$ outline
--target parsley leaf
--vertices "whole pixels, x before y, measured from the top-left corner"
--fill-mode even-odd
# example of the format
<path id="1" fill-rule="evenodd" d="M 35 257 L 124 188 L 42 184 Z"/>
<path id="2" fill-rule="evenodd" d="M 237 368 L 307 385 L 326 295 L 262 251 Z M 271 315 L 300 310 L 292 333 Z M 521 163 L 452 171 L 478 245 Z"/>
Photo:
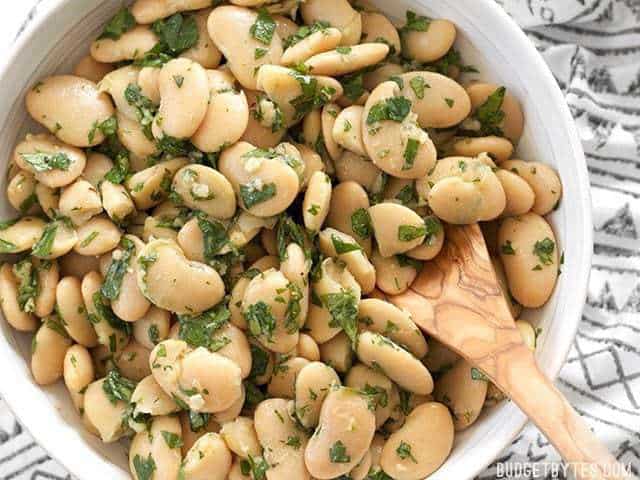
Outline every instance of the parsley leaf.
<path id="1" fill-rule="evenodd" d="M 118 153 L 115 158 L 114 162 L 114 166 L 106 173 L 104 179 L 114 184 L 120 184 L 124 182 L 130 174 L 130 163 L 129 158 L 127 153 Z"/>
<path id="2" fill-rule="evenodd" d="M 549 265 L 553 264 L 553 255 L 555 248 L 555 242 L 546 236 L 542 241 L 538 241 L 534 244 L 533 253 L 538 256 L 540 262 L 544 265 Z"/>
<path id="3" fill-rule="evenodd" d="M 356 243 L 350 243 L 343 241 L 340 237 L 336 235 L 332 235 L 331 238 L 332 243 L 337 255 L 351 252 L 361 250 L 361 247 Z"/>
<path id="4" fill-rule="evenodd" d="M 501 249 L 501 253 L 505 255 L 515 255 L 515 250 L 512 245 L 512 241 L 508 240 L 499 248 Z"/>
<path id="5" fill-rule="evenodd" d="M 443 227 L 440 221 L 437 217 L 432 215 L 425 218 L 424 219 L 426 230 L 426 234 L 425 243 L 428 245 L 432 245 L 435 240 L 436 236 L 439 234 Z"/>
<path id="6" fill-rule="evenodd" d="M 202 233 L 203 237 L 204 250 L 203 254 L 206 261 L 210 262 L 214 260 L 214 258 L 229 241 L 226 228 L 222 223 L 215 220 L 209 220 L 203 215 L 198 215 L 198 226 Z"/>
<path id="7" fill-rule="evenodd" d="M 17 299 L 20 309 L 24 312 L 31 313 L 35 311 L 36 301 L 39 291 L 38 272 L 29 258 L 25 259 L 15 264 L 12 269 L 14 275 L 19 282 Z"/>
<path id="8" fill-rule="evenodd" d="M 329 324 L 332 327 L 341 327 L 355 345 L 357 334 L 357 330 L 358 300 L 350 290 L 344 290 L 339 293 L 332 293 L 326 294 L 321 297 L 322 302 L 329 312 L 332 318 Z"/>
<path id="9" fill-rule="evenodd" d="M 120 401 L 127 403 L 131 400 L 131 397 L 136 387 L 136 383 L 133 381 L 121 375 L 117 369 L 112 369 L 106 376 L 102 385 L 103 390 L 113 405 Z"/>
<path id="10" fill-rule="evenodd" d="M 172 432 L 166 431 L 160 431 L 167 445 L 170 449 L 181 448 L 184 444 L 182 438 L 178 435 Z"/>
<path id="11" fill-rule="evenodd" d="M 30 165 L 36 172 L 47 172 L 55 169 L 67 171 L 71 164 L 71 160 L 67 154 L 63 152 L 50 153 L 38 152 L 33 153 L 21 153 L 20 155 L 26 163 Z"/>
<path id="12" fill-rule="evenodd" d="M 410 138 L 407 140 L 407 144 L 404 153 L 403 152 L 404 163 L 401 170 L 409 170 L 413 167 L 418 150 L 420 146 L 420 142 L 416 139 Z"/>
<path id="13" fill-rule="evenodd" d="M 240 185 L 240 195 L 246 209 L 250 209 L 254 206 L 264 202 L 274 197 L 278 191 L 275 183 L 267 183 L 258 188 L 251 184 Z"/>
<path id="14" fill-rule="evenodd" d="M 59 223 L 56 219 L 55 221 L 49 223 L 45 228 L 40 239 L 36 242 L 32 248 L 32 255 L 39 257 L 45 257 L 51 254 L 52 249 L 56 236 L 59 225 Z"/>
<path id="15" fill-rule="evenodd" d="M 401 241 L 411 241 L 426 235 L 427 229 L 425 225 L 418 226 L 414 225 L 400 225 L 398 228 L 398 239 Z"/>
<path id="16" fill-rule="evenodd" d="M 142 127 L 144 134 L 148 139 L 153 140 L 153 135 L 151 131 L 151 127 L 158 108 L 151 100 L 143 94 L 141 89 L 138 85 L 131 83 L 126 88 L 124 92 L 124 97 L 128 104 L 134 107 L 138 121 Z"/>
<path id="17" fill-rule="evenodd" d="M 343 88 L 343 93 L 347 98 L 353 102 L 357 101 L 365 92 L 364 83 L 364 74 L 361 72 L 346 75 L 340 79 L 341 84 Z"/>
<path id="18" fill-rule="evenodd" d="M 290 47 L 298 43 L 312 34 L 316 32 L 325 30 L 330 27 L 330 23 L 323 21 L 317 21 L 310 26 L 303 26 L 299 28 L 296 32 L 285 39 L 283 43 L 283 47 L 285 50 Z"/>
<path id="19" fill-rule="evenodd" d="M 276 30 L 276 23 L 265 8 L 261 8 L 258 12 L 258 15 L 254 24 L 250 28 L 251 35 L 257 40 L 266 45 L 270 45 L 274 34 Z"/>
<path id="20" fill-rule="evenodd" d="M 146 460 L 138 454 L 134 456 L 133 463 L 137 478 L 137 480 L 152 480 L 152 478 L 156 469 L 156 464 L 150 452 Z"/>
<path id="21" fill-rule="evenodd" d="M 251 372 L 248 378 L 253 378 L 260 377 L 266 374 L 269 364 L 271 357 L 270 353 L 258 345 L 251 343 L 250 346 L 252 358 L 252 365 Z"/>
<path id="22" fill-rule="evenodd" d="M 487 98 L 483 104 L 478 107 L 474 113 L 473 117 L 481 123 L 480 135 L 484 136 L 488 136 L 492 135 L 501 136 L 503 135 L 503 131 L 499 124 L 504 120 L 505 114 L 502 108 L 506 91 L 506 87 L 499 87 Z"/>
<path id="23" fill-rule="evenodd" d="M 316 78 L 311 76 L 292 71 L 290 74 L 296 79 L 300 86 L 302 93 L 289 102 L 295 108 L 296 112 L 295 120 L 299 120 L 315 108 L 319 108 L 328 103 L 336 92 L 334 88 L 325 86 L 321 86 Z"/>
<path id="24" fill-rule="evenodd" d="M 342 441 L 338 440 L 331 447 L 329 451 L 329 458 L 332 463 L 348 463 L 351 461 L 351 457 L 347 453 L 346 447 Z"/>
<path id="25" fill-rule="evenodd" d="M 102 295 L 109 300 L 114 300 L 119 297 L 123 279 L 128 269 L 132 259 L 136 251 L 135 244 L 129 238 L 122 237 L 120 244 L 121 249 L 119 258 L 113 258 L 108 268 L 101 290 Z"/>
<path id="26" fill-rule="evenodd" d="M 306 237 L 303 229 L 288 215 L 282 215 L 279 221 L 276 234 L 276 240 L 279 258 L 283 262 L 287 257 L 286 247 L 291 243 L 295 243 L 301 247 L 305 252 L 306 257 L 311 253 L 307 251 L 306 242 Z"/>
<path id="27" fill-rule="evenodd" d="M 400 458 L 404 460 L 408 458 L 414 463 L 418 463 L 416 459 L 413 455 L 411 449 L 411 445 L 403 441 L 402 440 L 396 450 L 396 452 Z"/>
<path id="28" fill-rule="evenodd" d="M 405 97 L 401 96 L 396 97 L 392 97 L 377 103 L 369 110 L 366 122 L 369 125 L 385 120 L 389 120 L 397 122 L 402 122 L 411 111 L 411 101 Z"/>
<path id="29" fill-rule="evenodd" d="M 266 480 L 266 471 L 270 468 L 269 465 L 264 458 L 260 457 L 252 457 L 250 454 L 247 459 L 240 460 L 240 464 L 241 472 L 244 476 L 248 476 L 252 475 L 253 480 Z"/>
<path id="30" fill-rule="evenodd" d="M 196 22 L 194 17 L 190 16 L 186 18 L 180 13 L 177 13 L 168 18 L 159 20 L 153 23 L 152 30 L 157 34 L 160 39 L 160 43 L 167 48 L 167 53 L 176 56 L 194 46 L 198 42 L 199 34 Z"/>
<path id="31" fill-rule="evenodd" d="M 230 318 L 230 311 L 223 303 L 211 309 L 196 315 L 178 315 L 179 331 L 178 336 L 193 348 L 204 347 L 210 350 L 215 351 L 220 349 L 219 344 L 214 337 L 214 334 L 226 325 Z"/>
<path id="32" fill-rule="evenodd" d="M 276 327 L 276 320 L 272 313 L 270 306 L 262 301 L 256 303 L 249 306 L 243 313 L 248 325 L 249 330 L 253 336 L 264 336 L 268 341 L 272 341 L 273 333 Z"/>
<path id="33" fill-rule="evenodd" d="M 395 198 L 399 200 L 404 206 L 410 205 L 418 201 L 418 196 L 414 182 L 406 185 L 396 194 Z"/>
<path id="34" fill-rule="evenodd" d="M 418 99 L 424 99 L 424 92 L 425 88 L 430 88 L 430 85 L 426 83 L 425 78 L 419 75 L 412 78 L 409 83 L 411 88 Z"/>
<path id="35" fill-rule="evenodd" d="M 136 24 L 135 19 L 129 10 L 123 7 L 106 25 L 102 33 L 97 39 L 108 39 L 117 40 L 125 33 L 133 28 Z"/>
<path id="36" fill-rule="evenodd" d="M 372 230 L 371 219 L 368 210 L 364 208 L 360 208 L 355 210 L 351 216 L 351 223 L 352 229 L 360 238 L 364 239 L 369 238 L 372 234 Z"/>
<path id="37" fill-rule="evenodd" d="M 426 32 L 430 26 L 431 20 L 427 17 L 418 15 L 412 11 L 406 11 L 406 22 L 400 31 L 405 32 L 409 31 Z"/>

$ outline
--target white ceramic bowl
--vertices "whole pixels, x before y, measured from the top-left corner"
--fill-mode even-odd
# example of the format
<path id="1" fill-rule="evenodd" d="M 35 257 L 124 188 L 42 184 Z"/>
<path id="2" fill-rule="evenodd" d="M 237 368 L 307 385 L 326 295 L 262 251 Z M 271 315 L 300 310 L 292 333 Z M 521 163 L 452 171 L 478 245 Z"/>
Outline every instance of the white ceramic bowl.
<path id="1" fill-rule="evenodd" d="M 574 337 L 585 297 L 592 245 L 589 186 L 583 153 L 568 109 L 552 75 L 535 49 L 518 27 L 492 0 L 376 0 L 376 4 L 393 17 L 402 18 L 408 8 L 420 13 L 452 20 L 459 28 L 459 47 L 466 61 L 478 67 L 482 73 L 479 78 L 504 84 L 521 101 L 525 115 L 525 132 L 518 150 L 520 158 L 541 161 L 559 170 L 564 186 L 564 197 L 559 209 L 550 217 L 561 247 L 566 249 L 565 265 L 553 298 L 544 308 L 526 315 L 543 329 L 538 354 L 539 363 L 547 376 L 555 377 L 564 361 Z M 39 6 L 43 11 L 20 38 L 0 71 L 0 158 L 4 164 L 9 161 L 13 146 L 28 132 L 36 128 L 24 109 L 24 92 L 41 77 L 56 72 L 70 72 L 78 59 L 87 53 L 90 41 L 100 32 L 101 27 L 120 7 L 122 0 L 51 0 Z M 2 320 L 0 340 L 0 389 L 5 400 L 39 443 L 81 480 L 95 479 L 124 480 L 129 478 L 125 449 L 119 444 L 106 446 L 85 432 L 62 384 L 43 389 L 34 384 L 29 371 L 30 345 L 29 337 L 15 332 Z M 511 403 L 506 402 L 488 412 L 470 429 L 457 437 L 455 448 L 445 464 L 430 480 L 471 479 L 504 450 L 525 424 L 525 416 Z M 2 193 L 0 203 L 2 219 L 14 216 Z M 0 185 L 0 193 L 6 190 L 4 177 Z"/>

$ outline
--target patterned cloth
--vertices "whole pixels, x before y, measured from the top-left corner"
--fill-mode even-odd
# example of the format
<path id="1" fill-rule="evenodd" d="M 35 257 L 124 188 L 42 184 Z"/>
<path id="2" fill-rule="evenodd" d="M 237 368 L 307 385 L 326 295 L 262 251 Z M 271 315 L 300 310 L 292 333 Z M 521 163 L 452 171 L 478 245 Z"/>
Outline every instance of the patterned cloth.
<path id="1" fill-rule="evenodd" d="M 559 386 L 579 412 L 585 415 L 598 437 L 603 439 L 622 462 L 630 464 L 637 475 L 640 471 L 640 75 L 640 0 L 496 0 L 521 25 L 547 61 L 565 94 L 576 121 L 583 143 L 591 176 L 595 233 L 595 254 L 587 302 L 576 340 L 558 381 Z M 0 404 L 0 480 L 19 479 L 71 479 L 69 475 L 39 447 L 19 425 L 5 406 Z M 560 460 L 557 454 L 535 427 L 529 425 L 497 462 L 521 462 L 538 465 Z M 495 464 L 478 478 L 484 480 L 500 478 L 500 471 Z M 550 475 L 543 476 L 525 475 L 517 478 L 564 478 Z M 34 6 L 43 0 L 29 0 L 20 3 L 29 3 Z M 38 13 L 35 8 L 28 16 L 32 18 Z"/>

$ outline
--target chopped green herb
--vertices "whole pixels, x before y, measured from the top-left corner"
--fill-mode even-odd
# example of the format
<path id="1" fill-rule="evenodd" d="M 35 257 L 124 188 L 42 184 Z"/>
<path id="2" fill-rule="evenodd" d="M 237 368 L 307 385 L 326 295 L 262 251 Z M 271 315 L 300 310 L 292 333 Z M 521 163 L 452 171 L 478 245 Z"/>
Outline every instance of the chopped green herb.
<path id="1" fill-rule="evenodd" d="M 400 89 L 404 88 L 404 81 L 401 77 L 397 76 L 391 76 L 390 78 L 389 76 L 389 81 L 393 81 L 394 82 L 398 85 Z"/>
<path id="2" fill-rule="evenodd" d="M 512 241 L 508 240 L 501 247 L 501 253 L 505 255 L 515 255 L 515 250 L 512 245 Z"/>
<path id="3" fill-rule="evenodd" d="M 480 122 L 481 126 L 479 135 L 486 136 L 494 135 L 499 136 L 503 136 L 503 131 L 500 126 L 504 119 L 505 114 L 502 108 L 506 91 L 506 87 L 499 87 L 486 99 L 484 103 L 475 110 L 473 117 Z"/>
<path id="4" fill-rule="evenodd" d="M 553 255 L 555 248 L 555 242 L 546 236 L 542 241 L 536 241 L 533 249 L 533 253 L 539 258 L 540 262 L 544 265 L 550 265 L 554 263 L 553 259 Z"/>
<path id="5" fill-rule="evenodd" d="M 114 116 L 112 116 L 100 123 L 96 121 L 92 126 L 91 130 L 89 131 L 88 138 L 89 143 L 93 143 L 95 138 L 95 134 L 99 131 L 101 131 L 105 137 L 113 136 L 116 135 L 117 130 L 118 126 L 117 118 Z"/>
<path id="6" fill-rule="evenodd" d="M 270 353 L 259 346 L 252 343 L 250 346 L 252 357 L 252 365 L 251 372 L 249 378 L 263 377 L 267 372 L 267 371 L 271 356 Z"/>
<path id="7" fill-rule="evenodd" d="M 113 405 L 120 401 L 127 403 L 131 400 L 131 397 L 136 386 L 135 382 L 121 375 L 117 369 L 112 369 L 106 376 L 102 385 L 103 390 Z"/>
<path id="8" fill-rule="evenodd" d="M 352 49 L 351 47 L 347 47 L 341 46 L 336 48 L 336 52 L 342 55 L 346 55 L 350 53 L 351 53 Z"/>
<path id="9" fill-rule="evenodd" d="M 400 458 L 404 460 L 408 458 L 414 463 L 418 463 L 416 459 L 413 455 L 411 451 L 411 445 L 403 441 L 402 440 L 396 450 L 396 452 Z"/>
<path id="10" fill-rule="evenodd" d="M 174 75 L 173 78 L 178 88 L 181 88 L 184 82 L 184 76 L 180 75 Z"/>
<path id="11" fill-rule="evenodd" d="M 99 236 L 99 232 L 97 231 L 93 231 L 86 237 L 80 243 L 80 247 L 82 247 L 82 248 L 86 247 L 93 242 L 93 240 Z"/>
<path id="12" fill-rule="evenodd" d="M 14 244 L 5 240 L 1 239 L 0 240 L 0 253 L 12 253 L 16 251 L 18 247 Z"/>
<path id="13" fill-rule="evenodd" d="M 398 228 L 398 239 L 405 242 L 412 241 L 416 239 L 426 235 L 427 230 L 425 225 L 418 226 L 412 225 L 400 225 Z"/>
<path id="14" fill-rule="evenodd" d="M 405 206 L 413 204 L 418 201 L 418 195 L 415 186 L 416 185 L 412 182 L 403 187 L 396 195 L 395 198 L 399 200 Z"/>
<path id="15" fill-rule="evenodd" d="M 351 252 L 356 251 L 363 249 L 356 243 L 349 243 L 344 241 L 336 235 L 331 236 L 332 243 L 336 252 L 338 255 Z"/>
<path id="16" fill-rule="evenodd" d="M 371 219 L 368 210 L 364 208 L 360 208 L 355 210 L 351 216 L 351 223 L 352 229 L 360 238 L 364 239 L 369 238 L 372 234 L 372 230 Z"/>
<path id="17" fill-rule="evenodd" d="M 115 159 L 114 165 L 111 170 L 106 173 L 104 179 L 114 184 L 120 184 L 124 182 L 130 174 L 130 163 L 129 159 L 128 154 L 124 153 L 118 153 Z"/>
<path id="18" fill-rule="evenodd" d="M 247 322 L 249 330 L 253 336 L 263 336 L 269 341 L 273 341 L 273 336 L 276 326 L 276 320 L 272 313 L 270 306 L 262 301 L 256 303 L 249 306 L 247 310 L 243 312 L 244 317 Z"/>
<path id="19" fill-rule="evenodd" d="M 254 59 L 258 60 L 259 59 L 265 56 L 268 52 L 268 50 L 263 48 L 259 48 L 259 47 L 255 49 L 254 54 Z"/>
<path id="20" fill-rule="evenodd" d="M 126 88 L 124 92 L 124 97 L 128 104 L 134 108 L 137 119 L 141 126 L 145 135 L 149 139 L 153 141 L 154 137 L 151 131 L 151 127 L 157 111 L 157 106 L 147 97 L 142 93 L 142 89 L 136 84 L 131 83 Z"/>
<path id="21" fill-rule="evenodd" d="M 374 411 L 380 407 L 383 408 L 387 407 L 388 403 L 388 394 L 387 390 L 382 387 L 377 385 L 373 386 L 366 382 L 365 387 L 361 389 L 361 393 L 367 397 L 368 409 Z"/>
<path id="22" fill-rule="evenodd" d="M 114 300 L 119 297 L 123 279 L 129 267 L 131 260 L 135 255 L 136 251 L 135 245 L 132 240 L 126 237 L 122 237 L 120 244 L 121 249 L 119 257 L 114 257 L 111 262 L 105 276 L 104 282 L 101 288 L 101 292 L 104 297 L 110 300 Z"/>
<path id="23" fill-rule="evenodd" d="M 423 265 L 422 261 L 409 257 L 405 255 L 396 255 L 396 260 L 400 267 L 410 267 L 416 270 L 416 271 L 420 271 Z"/>
<path id="24" fill-rule="evenodd" d="M 360 98 L 364 94 L 365 90 L 363 80 L 364 82 L 364 74 L 362 72 L 346 75 L 340 79 L 341 84 L 343 88 L 344 94 L 348 99 L 354 102 Z"/>
<path id="25" fill-rule="evenodd" d="M 301 89 L 301 94 L 289 102 L 295 108 L 296 112 L 295 120 L 300 120 L 308 113 L 314 109 L 320 108 L 329 102 L 336 91 L 333 87 L 321 86 L 316 78 L 308 75 L 293 71 L 291 74 L 297 81 Z"/>
<path id="26" fill-rule="evenodd" d="M 97 39 L 108 39 L 117 40 L 125 33 L 133 28 L 136 24 L 135 19 L 129 10 L 123 7 L 106 25 L 102 33 Z"/>
<path id="27" fill-rule="evenodd" d="M 152 344 L 157 345 L 160 339 L 160 335 L 158 327 L 156 324 L 152 324 L 148 329 L 148 337 Z"/>
<path id="28" fill-rule="evenodd" d="M 69 338 L 69 335 L 63 323 L 63 319 L 57 315 L 52 315 L 47 317 L 44 323 L 47 327 L 55 332 L 61 336 L 65 338 Z"/>
<path id="29" fill-rule="evenodd" d="M 387 120 L 398 122 L 402 122 L 411 111 L 411 101 L 405 97 L 401 96 L 388 98 L 373 105 L 369 111 L 366 122 L 369 125 L 382 121 Z"/>
<path id="30" fill-rule="evenodd" d="M 171 56 L 176 56 L 196 45 L 199 38 L 199 33 L 196 21 L 193 16 L 184 17 L 182 13 L 176 13 L 168 18 L 159 20 L 153 23 L 152 29 L 160 39 L 161 48 L 158 49 Z"/>
<path id="31" fill-rule="evenodd" d="M 164 438 L 165 442 L 170 449 L 181 448 L 184 444 L 182 438 L 177 434 L 167 431 L 161 431 L 162 437 Z"/>
<path id="32" fill-rule="evenodd" d="M 251 35 L 257 40 L 266 45 L 270 45 L 277 26 L 275 20 L 271 17 L 269 13 L 265 8 L 261 8 L 258 12 L 258 15 L 254 24 L 250 28 Z"/>
<path id="33" fill-rule="evenodd" d="M 331 317 L 330 326 L 334 328 L 341 327 L 355 345 L 357 334 L 357 330 L 358 300 L 354 294 L 349 290 L 344 290 L 339 293 L 330 293 L 321 296 L 321 301 L 330 313 Z"/>
<path id="34" fill-rule="evenodd" d="M 51 222 L 46 226 L 40 239 L 36 242 L 32 248 L 32 255 L 39 257 L 45 257 L 51 254 L 54 241 L 55 241 L 56 236 L 60 221 L 56 220 Z"/>
<path id="35" fill-rule="evenodd" d="M 34 312 L 36 305 L 36 299 L 40 291 L 38 279 L 38 270 L 28 257 L 13 265 L 12 271 L 18 282 L 18 293 L 17 298 L 20 309 L 25 312 L 30 313 Z"/>
<path id="36" fill-rule="evenodd" d="M 251 184 L 245 185 L 240 185 L 240 195 L 246 209 L 250 209 L 254 206 L 264 202 L 272 198 L 276 195 L 277 188 L 275 183 L 268 183 L 259 188 Z"/>
<path id="37" fill-rule="evenodd" d="M 50 171 L 55 169 L 60 170 L 67 171 L 71 164 L 71 160 L 67 154 L 63 152 L 50 153 L 38 152 L 33 153 L 21 153 L 20 155 L 26 163 L 30 165 L 35 172 L 43 172 Z"/>
<path id="38" fill-rule="evenodd" d="M 410 86 L 418 99 L 424 99 L 424 93 L 425 87 L 430 89 L 430 85 L 426 83 L 425 78 L 419 75 L 413 77 L 410 81 Z"/>
<path id="39" fill-rule="evenodd" d="M 204 215 L 197 215 L 198 226 L 203 236 L 203 256 L 208 263 L 212 262 L 222 249 L 229 241 L 226 227 L 222 223 L 215 220 L 206 218 Z"/>
<path id="40" fill-rule="evenodd" d="M 317 216 L 320 210 L 320 206 L 316 204 L 312 204 L 307 210 L 308 213 L 314 216 Z"/>
<path id="41" fill-rule="evenodd" d="M 146 460 L 139 455 L 135 455 L 133 462 L 135 473 L 136 471 L 137 480 L 152 480 L 154 473 L 156 469 L 156 464 L 150 452 Z"/>
<path id="42" fill-rule="evenodd" d="M 290 47 L 298 43 L 312 34 L 316 32 L 325 30 L 330 27 L 330 23 L 323 21 L 318 21 L 309 26 L 303 26 L 299 28 L 296 32 L 283 41 L 283 47 L 285 50 Z"/>
<path id="43" fill-rule="evenodd" d="M 402 168 L 402 170 L 409 170 L 413 167 L 418 150 L 420 146 L 420 143 L 417 139 L 409 138 L 403 155 L 404 161 Z"/>
<path id="44" fill-rule="evenodd" d="M 473 380 L 482 381 L 489 381 L 488 377 L 480 370 L 472 366 L 471 371 L 471 376 Z"/>
<path id="45" fill-rule="evenodd" d="M 190 430 L 195 433 L 199 432 L 205 429 L 208 424 L 209 424 L 211 416 L 209 413 L 202 413 L 196 412 L 189 410 L 188 414 Z M 186 407 L 185 410 L 188 410 Z"/>
<path id="46" fill-rule="evenodd" d="M 185 341 L 188 345 L 194 348 L 203 347 L 213 351 L 219 350 L 220 340 L 216 340 L 215 333 L 217 332 L 227 324 L 230 318 L 230 311 L 223 303 L 211 309 L 196 315 L 178 315 L 179 331 L 178 335 L 180 339 Z M 222 340 L 223 346 L 227 344 Z"/>
<path id="47" fill-rule="evenodd" d="M 453 71 L 456 71 L 464 73 L 478 73 L 478 70 L 473 66 L 463 64 L 461 55 L 455 48 L 451 48 L 445 56 L 436 61 L 425 66 L 425 70 L 430 71 L 434 71 L 446 76 L 451 75 Z"/>
<path id="48" fill-rule="evenodd" d="M 447 97 L 447 98 L 444 99 L 446 104 L 447 104 L 449 108 L 453 108 L 455 101 L 452 99 Z"/>
<path id="49" fill-rule="evenodd" d="M 252 457 L 250 454 L 247 459 L 244 459 L 240 461 L 241 473 L 246 476 L 251 474 L 253 480 L 266 480 L 266 471 L 270 468 L 269 465 L 264 458 L 260 457 Z"/>
<path id="50" fill-rule="evenodd" d="M 338 440 L 330 447 L 329 454 L 329 458 L 332 463 L 348 463 L 351 461 L 351 457 L 347 453 L 346 447 L 342 441 Z"/>
<path id="51" fill-rule="evenodd" d="M 281 261 L 285 260 L 287 257 L 286 249 L 290 243 L 295 243 L 301 247 L 305 252 L 305 256 L 309 258 L 310 253 L 307 248 L 306 243 L 306 237 L 303 229 L 288 215 L 281 215 L 276 232 L 276 240 L 279 257 Z"/>
<path id="52" fill-rule="evenodd" d="M 301 440 L 299 436 L 289 436 L 286 442 L 285 443 L 284 441 L 285 445 L 292 447 L 295 450 L 299 450 L 301 446 Z"/>
<path id="53" fill-rule="evenodd" d="M 405 32 L 412 31 L 423 32 L 427 31 L 432 20 L 427 17 L 418 15 L 412 11 L 406 11 L 406 22 L 400 31 Z"/>

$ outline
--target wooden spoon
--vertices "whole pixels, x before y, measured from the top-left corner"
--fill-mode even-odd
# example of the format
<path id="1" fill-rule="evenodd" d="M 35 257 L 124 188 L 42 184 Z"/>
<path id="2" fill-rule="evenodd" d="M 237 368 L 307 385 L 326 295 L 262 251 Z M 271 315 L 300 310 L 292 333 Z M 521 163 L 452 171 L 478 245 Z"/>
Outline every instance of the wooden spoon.
<path id="1" fill-rule="evenodd" d="M 419 327 L 481 369 L 505 394 L 511 398 L 548 438 L 569 465 L 578 480 L 604 480 L 637 479 L 625 470 L 594 435 L 562 394 L 538 368 L 533 352 L 524 344 L 498 283 L 480 228 L 476 225 L 446 227 L 446 241 L 442 251 L 434 260 L 427 263 L 408 291 L 400 295 L 388 297 L 390 302 L 409 311 Z"/>

